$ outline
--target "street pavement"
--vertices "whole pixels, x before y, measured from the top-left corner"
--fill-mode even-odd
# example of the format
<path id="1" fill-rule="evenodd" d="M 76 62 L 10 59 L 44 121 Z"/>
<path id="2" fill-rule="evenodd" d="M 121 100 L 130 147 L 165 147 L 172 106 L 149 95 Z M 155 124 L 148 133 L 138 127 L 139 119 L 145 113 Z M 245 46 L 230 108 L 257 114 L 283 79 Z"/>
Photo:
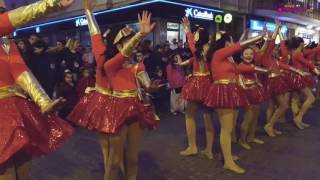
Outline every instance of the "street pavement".
<path id="1" fill-rule="evenodd" d="M 320 106 L 316 105 L 305 117 L 305 121 L 313 125 L 309 128 L 304 130 L 299 130 L 292 125 L 290 114 L 287 118 L 287 123 L 276 126 L 283 131 L 283 135 L 273 138 L 267 137 L 262 130 L 262 125 L 265 118 L 263 112 L 259 120 L 260 126 L 257 135 L 265 141 L 265 145 L 253 145 L 253 150 L 244 150 L 236 144 L 233 145 L 233 152 L 241 158 L 237 163 L 248 171 L 243 175 L 238 175 L 223 169 L 223 165 L 219 147 L 219 135 L 216 131 L 215 145 L 214 149 L 215 157 L 212 161 L 199 156 L 191 157 L 182 157 L 178 153 L 186 147 L 186 138 L 184 124 L 184 117 L 182 114 L 174 116 L 167 112 L 160 113 L 161 117 L 161 125 L 160 129 L 145 133 L 143 144 L 140 155 L 139 170 L 138 180 L 320 180 L 320 174 Z M 34 159 L 31 176 L 31 180 L 103 180 L 103 168 L 102 155 L 94 133 L 81 129 L 77 129 L 77 132 L 73 138 L 58 151 L 48 156 Z M 203 122 L 200 115 L 198 115 L 198 143 L 199 147 L 203 148 L 205 139 L 203 126 Z M 219 130 L 216 114 L 214 116 L 215 129 Z"/>

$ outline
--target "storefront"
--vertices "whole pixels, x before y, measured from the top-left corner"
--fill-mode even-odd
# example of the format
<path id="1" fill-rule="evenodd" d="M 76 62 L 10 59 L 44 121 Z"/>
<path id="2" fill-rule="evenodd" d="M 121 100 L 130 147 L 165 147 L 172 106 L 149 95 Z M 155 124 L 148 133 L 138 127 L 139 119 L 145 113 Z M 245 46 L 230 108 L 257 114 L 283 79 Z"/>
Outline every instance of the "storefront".
<path id="1" fill-rule="evenodd" d="M 258 34 L 262 31 L 265 25 L 267 29 L 269 32 L 274 32 L 276 28 L 276 24 L 272 22 L 258 20 L 254 19 L 250 19 L 250 36 L 253 37 L 258 36 Z M 281 29 L 281 32 L 287 36 L 288 36 L 288 27 L 284 25 L 283 25 Z M 280 41 L 280 39 L 278 35 L 276 39 L 276 43 L 277 45 Z"/>
<path id="2" fill-rule="evenodd" d="M 319 41 L 319 31 L 313 29 L 309 27 L 300 27 L 302 26 L 295 28 L 295 36 L 298 36 L 304 39 L 305 44 L 308 44 L 312 42 L 318 43 Z"/>
<path id="3" fill-rule="evenodd" d="M 155 31 L 146 38 L 150 40 L 155 44 L 158 44 L 167 41 L 171 42 L 175 39 L 185 41 L 185 35 L 180 21 L 183 16 L 188 16 L 194 26 L 193 31 L 197 26 L 201 26 L 211 31 L 218 23 L 223 27 L 228 25 L 232 26 L 234 16 L 219 9 L 215 9 L 192 4 L 180 3 L 172 1 L 160 0 L 156 0 L 152 1 L 149 1 L 133 4 L 118 8 L 106 10 L 95 13 L 98 22 L 102 30 L 106 30 L 110 25 L 118 23 L 124 23 L 137 30 L 138 27 L 137 22 L 137 14 L 144 10 L 148 10 L 152 12 L 154 20 L 157 24 Z M 16 30 L 14 35 L 18 37 L 22 37 L 31 33 L 38 33 L 42 36 L 45 36 L 49 38 L 50 42 L 71 37 L 77 37 L 85 44 L 89 44 L 89 36 L 87 26 L 87 20 L 83 15 L 75 17 L 34 25 Z"/>

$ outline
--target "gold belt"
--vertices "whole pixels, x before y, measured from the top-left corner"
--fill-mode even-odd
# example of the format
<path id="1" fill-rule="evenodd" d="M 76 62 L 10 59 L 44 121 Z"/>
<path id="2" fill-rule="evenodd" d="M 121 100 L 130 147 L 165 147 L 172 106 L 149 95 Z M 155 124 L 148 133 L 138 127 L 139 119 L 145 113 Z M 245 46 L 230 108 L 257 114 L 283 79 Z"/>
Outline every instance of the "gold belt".
<path id="1" fill-rule="evenodd" d="M 280 76 L 280 74 L 276 73 L 272 73 L 267 76 L 270 78 L 274 78 Z"/>
<path id="2" fill-rule="evenodd" d="M 138 97 L 138 91 L 136 90 L 126 90 L 122 91 L 113 91 L 113 96 L 122 98 L 131 97 Z"/>
<path id="3" fill-rule="evenodd" d="M 238 83 L 237 79 L 219 79 L 221 80 L 216 80 L 215 79 L 214 84 L 224 84 L 225 85 L 233 83 Z"/>
<path id="4" fill-rule="evenodd" d="M 19 92 L 16 88 L 17 87 L 7 86 L 5 87 L 1 87 L 0 90 L 0 99 L 6 98 L 9 97 L 17 96 L 21 97 L 26 98 L 26 96 Z"/>
<path id="5" fill-rule="evenodd" d="M 250 79 L 246 79 L 245 81 L 244 79 L 244 84 L 247 85 L 252 85 L 256 84 L 256 81 Z"/>
<path id="6" fill-rule="evenodd" d="M 198 77 L 209 76 L 210 74 L 210 72 L 195 72 L 194 71 L 193 76 Z"/>
<path id="7" fill-rule="evenodd" d="M 94 91 L 98 92 L 104 95 L 112 96 L 112 90 L 110 89 L 108 89 L 98 86 L 94 87 L 87 87 L 85 91 L 86 94 L 90 93 Z"/>
<path id="8" fill-rule="evenodd" d="M 97 87 L 95 88 L 97 92 L 102 93 L 100 94 L 111 96 L 112 94 L 112 90 L 110 89 L 103 88 L 99 86 L 95 86 Z"/>

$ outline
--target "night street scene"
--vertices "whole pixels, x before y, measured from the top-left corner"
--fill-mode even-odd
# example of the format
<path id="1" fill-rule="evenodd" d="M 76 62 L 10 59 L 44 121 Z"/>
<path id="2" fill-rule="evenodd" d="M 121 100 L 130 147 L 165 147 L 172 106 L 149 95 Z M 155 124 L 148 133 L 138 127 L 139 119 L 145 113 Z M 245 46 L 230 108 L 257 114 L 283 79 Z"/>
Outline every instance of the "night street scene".
<path id="1" fill-rule="evenodd" d="M 320 108 L 320 0 L 26 0 L 0 0 L 0 180 L 320 180 L 320 136 L 320 123 L 318 115 Z"/>

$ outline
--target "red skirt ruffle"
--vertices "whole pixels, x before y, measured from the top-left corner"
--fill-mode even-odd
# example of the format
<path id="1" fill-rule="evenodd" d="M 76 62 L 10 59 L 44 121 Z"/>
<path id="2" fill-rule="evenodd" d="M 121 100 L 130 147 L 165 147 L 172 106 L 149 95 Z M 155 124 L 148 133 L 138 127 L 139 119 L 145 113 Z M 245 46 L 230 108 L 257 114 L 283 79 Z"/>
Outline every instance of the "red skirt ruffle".
<path id="1" fill-rule="evenodd" d="M 21 150 L 25 150 L 33 156 L 47 154 L 55 151 L 72 136 L 74 129 L 65 121 L 56 116 L 50 115 L 45 115 L 41 114 L 38 107 L 34 103 L 19 97 L 10 97 L 6 98 L 0 99 L 0 104 L 1 108 L 0 115 L 0 164 L 2 164 L 17 152 Z"/>
<path id="2" fill-rule="evenodd" d="M 252 86 L 247 86 L 248 88 L 244 90 L 246 95 L 248 99 L 250 104 L 257 105 L 255 104 L 260 104 L 268 99 L 268 95 L 265 91 L 264 88 L 258 85 L 254 85 Z"/>
<path id="3" fill-rule="evenodd" d="M 294 91 L 295 82 L 294 81 L 293 76 L 296 74 L 293 72 L 287 72 L 283 75 L 284 81 L 285 79 L 286 84 L 288 87 L 288 91 Z"/>
<path id="4" fill-rule="evenodd" d="M 113 96 L 104 95 L 98 92 L 93 92 L 89 94 L 88 94 L 81 98 L 77 105 L 75 106 L 73 110 L 68 116 L 68 120 L 81 127 L 97 131 L 104 133 L 109 133 L 110 129 L 109 124 L 112 118 L 112 108 L 114 100 Z"/>
<path id="5" fill-rule="evenodd" d="M 113 106 L 112 111 L 113 118 L 112 119 L 108 124 L 108 133 L 115 134 L 119 132 L 119 131 L 124 125 L 129 124 L 136 122 L 139 122 L 142 127 L 150 129 L 155 129 L 159 126 L 159 122 L 156 118 L 155 114 L 151 106 L 146 106 L 137 99 L 138 98 L 133 97 L 119 98 L 115 97 Z"/>
<path id="6" fill-rule="evenodd" d="M 314 77 L 312 75 L 302 76 L 298 74 L 292 74 L 292 79 L 294 83 L 293 86 L 293 90 L 297 91 L 303 89 L 307 87 L 311 88 L 315 86 L 316 83 Z"/>
<path id="7" fill-rule="evenodd" d="M 193 76 L 195 77 L 191 77 L 183 87 L 182 92 L 182 96 L 185 100 L 195 102 L 203 103 L 207 95 L 207 92 L 210 87 L 212 81 L 210 76 Z"/>
<path id="8" fill-rule="evenodd" d="M 282 95 L 290 91 L 290 87 L 287 84 L 284 77 L 282 76 L 276 76 L 278 77 L 269 78 L 266 80 L 265 85 L 265 90 L 271 98 L 281 95 Z"/>
<path id="9" fill-rule="evenodd" d="M 237 108 L 244 107 L 249 105 L 249 101 L 246 96 L 246 94 L 242 87 L 235 83 L 231 83 L 226 85 L 224 84 L 212 84 L 207 92 L 207 96 L 205 100 L 205 105 L 212 108 L 225 108 L 232 109 Z"/>

